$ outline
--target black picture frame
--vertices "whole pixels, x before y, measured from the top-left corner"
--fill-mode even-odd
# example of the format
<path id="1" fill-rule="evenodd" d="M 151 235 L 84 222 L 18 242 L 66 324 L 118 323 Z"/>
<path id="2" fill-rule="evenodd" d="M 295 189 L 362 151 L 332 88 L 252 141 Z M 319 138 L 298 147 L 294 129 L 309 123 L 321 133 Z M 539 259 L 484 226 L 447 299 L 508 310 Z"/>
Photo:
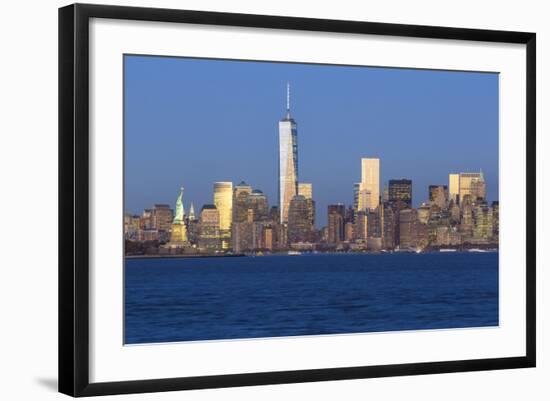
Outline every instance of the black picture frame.
<path id="1" fill-rule="evenodd" d="M 74 4 L 59 9 L 59 391 L 72 396 L 83 396 L 196 389 L 335 380 L 533 367 L 536 363 L 536 266 L 535 255 L 536 233 L 535 172 L 536 158 L 536 37 L 534 33 L 377 23 L 258 15 L 98 5 Z M 89 189 L 89 114 L 89 77 L 88 73 L 89 49 L 89 22 L 91 18 L 99 18 L 280 29 L 476 41 L 526 44 L 526 149 L 527 153 L 526 234 L 526 352 L 524 356 L 515 357 L 371 366 L 270 372 L 95 383 L 89 381 Z"/>

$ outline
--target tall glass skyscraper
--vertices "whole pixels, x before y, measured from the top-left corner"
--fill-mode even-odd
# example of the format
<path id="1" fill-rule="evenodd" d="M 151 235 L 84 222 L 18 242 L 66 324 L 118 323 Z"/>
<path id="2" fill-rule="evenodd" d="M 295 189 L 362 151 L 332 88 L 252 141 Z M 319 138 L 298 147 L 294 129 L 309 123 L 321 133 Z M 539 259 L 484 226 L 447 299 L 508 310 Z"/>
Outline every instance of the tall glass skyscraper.
<path id="1" fill-rule="evenodd" d="M 359 205 L 359 209 L 365 209 L 374 210 L 379 204 L 379 200 L 380 192 L 379 188 L 380 180 L 380 159 L 376 158 L 361 158 L 361 179 Z"/>
<path id="2" fill-rule="evenodd" d="M 287 83 L 287 112 L 285 118 L 279 121 L 279 192 L 279 200 L 280 220 L 282 224 L 288 222 L 288 212 L 291 200 L 294 196 L 298 194 L 298 169 L 297 134 L 297 125 L 290 113 L 290 85 Z"/>
<path id="3" fill-rule="evenodd" d="M 412 208 L 412 180 L 406 179 L 393 179 L 389 180 L 389 201 L 392 205 L 396 205 L 398 201 L 402 201 L 406 208 Z"/>
<path id="4" fill-rule="evenodd" d="M 470 195 L 473 200 L 486 198 L 486 186 L 483 173 L 481 171 L 478 173 L 471 173 L 449 174 L 449 192 L 451 200 L 456 202 L 457 198 L 461 203 L 466 195 Z"/>
<path id="5" fill-rule="evenodd" d="M 472 200 L 482 199 L 486 199 L 486 187 L 483 173 L 481 171 L 478 173 L 460 173 L 459 178 L 459 199 L 461 203 L 466 195 L 470 195 Z"/>
<path id="6" fill-rule="evenodd" d="M 456 203 L 458 199 L 459 195 L 459 184 L 460 178 L 459 174 L 453 173 L 454 174 L 449 174 L 449 195 L 451 200 Z"/>
<path id="7" fill-rule="evenodd" d="M 214 182 L 214 204 L 219 214 L 219 223 L 220 235 L 222 239 L 222 246 L 225 250 L 229 247 L 232 221 L 233 207 L 233 187 L 232 182 Z"/>

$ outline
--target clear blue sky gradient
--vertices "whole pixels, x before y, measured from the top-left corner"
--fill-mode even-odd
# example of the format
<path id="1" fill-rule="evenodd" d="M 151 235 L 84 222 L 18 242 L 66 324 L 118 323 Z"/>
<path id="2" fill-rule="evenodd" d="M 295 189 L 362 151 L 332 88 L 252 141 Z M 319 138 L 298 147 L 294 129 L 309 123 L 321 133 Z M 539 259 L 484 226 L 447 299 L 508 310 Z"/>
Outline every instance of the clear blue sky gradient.
<path id="1" fill-rule="evenodd" d="M 498 200 L 498 80 L 498 74 L 481 73 L 238 61 L 139 56 L 125 56 L 125 210 L 137 214 L 157 203 L 169 203 L 173 208 L 180 186 L 185 186 L 184 203 L 187 211 L 192 200 L 198 213 L 203 204 L 212 202 L 212 189 L 214 181 L 231 181 L 235 184 L 242 180 L 265 192 L 271 205 L 277 204 L 278 122 L 286 112 L 286 81 L 291 82 L 291 111 L 298 125 L 298 153 L 300 182 L 312 182 L 317 209 L 317 227 L 326 224 L 327 204 L 340 202 L 351 204 L 353 195 L 353 183 L 360 181 L 360 158 L 377 156 L 381 161 L 381 193 L 390 178 L 408 178 L 413 180 L 413 203 L 417 206 L 427 199 L 429 184 L 448 184 L 448 173 L 484 170 L 489 200 Z"/>

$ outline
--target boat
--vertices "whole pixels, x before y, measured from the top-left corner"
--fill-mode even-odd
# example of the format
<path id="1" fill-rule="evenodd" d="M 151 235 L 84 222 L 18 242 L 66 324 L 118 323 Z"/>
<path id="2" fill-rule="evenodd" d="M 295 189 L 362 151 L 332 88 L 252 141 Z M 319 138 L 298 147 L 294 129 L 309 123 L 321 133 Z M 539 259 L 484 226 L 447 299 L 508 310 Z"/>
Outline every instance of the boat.
<path id="1" fill-rule="evenodd" d="M 292 250 L 291 250 L 286 253 L 289 255 L 294 256 L 301 255 L 301 252 Z"/>
<path id="2" fill-rule="evenodd" d="M 487 252 L 487 250 L 475 248 L 471 248 L 473 249 L 468 249 L 468 252 L 474 252 L 483 253 Z"/>
<path id="3" fill-rule="evenodd" d="M 440 252 L 456 252 L 456 249 L 450 248 L 443 248 L 438 251 Z"/>

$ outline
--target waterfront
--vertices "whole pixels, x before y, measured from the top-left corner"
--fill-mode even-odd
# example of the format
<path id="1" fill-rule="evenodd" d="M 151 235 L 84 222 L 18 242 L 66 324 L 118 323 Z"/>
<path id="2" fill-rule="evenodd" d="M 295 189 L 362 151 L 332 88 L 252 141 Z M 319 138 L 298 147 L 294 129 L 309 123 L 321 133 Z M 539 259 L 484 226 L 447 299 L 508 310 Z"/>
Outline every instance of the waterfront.
<path id="1" fill-rule="evenodd" d="M 250 338 L 451 328 L 498 326 L 498 253 L 457 253 L 351 254 L 317 254 L 297 256 L 276 255 L 264 257 L 164 259 L 127 259 L 125 269 L 125 344 L 183 341 Z"/>

